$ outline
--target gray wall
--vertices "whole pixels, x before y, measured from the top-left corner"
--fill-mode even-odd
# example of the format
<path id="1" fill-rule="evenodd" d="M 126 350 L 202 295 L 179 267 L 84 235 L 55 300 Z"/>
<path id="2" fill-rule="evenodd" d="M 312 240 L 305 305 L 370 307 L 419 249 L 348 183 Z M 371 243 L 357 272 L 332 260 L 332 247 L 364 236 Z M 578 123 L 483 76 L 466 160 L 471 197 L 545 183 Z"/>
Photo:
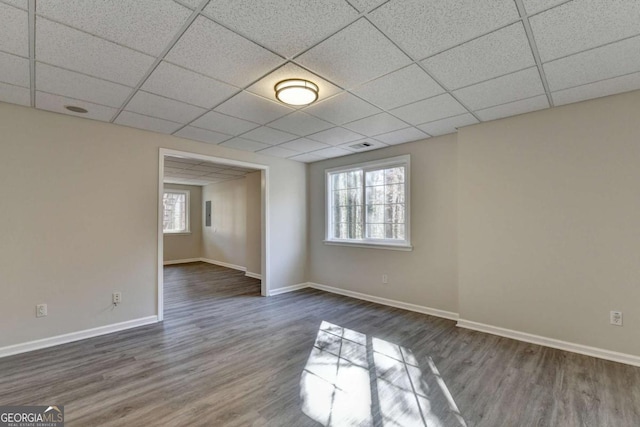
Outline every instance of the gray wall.
<path id="1" fill-rule="evenodd" d="M 246 267 L 246 211 L 247 197 L 245 177 L 208 185 L 203 187 L 203 201 L 211 201 L 212 209 L 212 226 L 203 228 L 203 257 L 210 260 L 231 264 L 242 267 Z"/>
<path id="2" fill-rule="evenodd" d="M 639 264 L 640 213 L 640 90 L 462 128 L 457 134 L 316 163 L 309 166 L 309 280 L 317 283 L 459 313 L 462 319 L 618 352 L 640 355 L 640 307 Z M 324 170 L 331 167 L 411 153 L 411 212 L 413 253 L 324 245 L 325 212 L 324 189 Z M 609 326 L 609 310 L 624 312 L 624 327 Z M 389 274 L 389 285 L 381 285 L 381 274 Z"/>
<path id="3" fill-rule="evenodd" d="M 271 286 L 276 288 L 305 282 L 306 240 L 306 166 L 300 163 L 105 123 L 0 103 L 0 128 L 2 132 L 0 163 L 0 198 L 5 201 L 0 208 L 0 222 L 3 236 L 0 240 L 0 283 L 3 293 L 0 303 L 0 347 L 155 315 L 157 296 L 157 224 L 159 147 L 168 148 L 268 165 L 270 169 L 269 193 L 271 198 L 268 227 L 273 238 L 269 242 Z M 35 306 L 38 302 L 49 304 L 49 317 L 35 318 Z M 123 302 L 114 310 L 111 306 L 111 293 L 116 290 L 123 292 Z"/>
<path id="4" fill-rule="evenodd" d="M 441 137 L 310 164 L 309 170 L 310 231 L 309 244 L 309 278 L 312 282 L 453 312 L 458 312 L 457 277 L 457 180 L 456 135 L 449 135 Z M 323 243 L 325 230 L 325 169 L 355 163 L 396 156 L 411 153 L 411 229 L 413 252 L 404 252 L 380 249 L 336 246 L 328 246 Z M 387 274 L 389 283 L 382 284 L 382 274 Z"/>
<path id="5" fill-rule="evenodd" d="M 245 265 L 248 272 L 260 275 L 262 272 L 261 260 L 262 256 L 261 239 L 261 172 L 254 172 L 245 176 L 246 190 L 246 251 L 245 249 L 246 260 Z"/>
<path id="6" fill-rule="evenodd" d="M 633 92 L 519 116 L 462 129 L 459 133 L 459 269 L 460 315 L 464 319 L 625 353 L 640 355 L 640 261 L 640 92 Z M 617 327 L 609 324 L 609 310 L 624 311 L 624 327 Z"/>
<path id="7" fill-rule="evenodd" d="M 165 261 L 180 260 L 196 258 L 202 257 L 202 240 L 203 218 L 202 187 L 198 186 L 194 186 L 171 184 L 165 183 L 163 188 L 167 189 L 188 190 L 190 193 L 190 205 L 189 209 L 190 219 L 190 234 L 164 234 L 164 243 L 163 248 Z"/>

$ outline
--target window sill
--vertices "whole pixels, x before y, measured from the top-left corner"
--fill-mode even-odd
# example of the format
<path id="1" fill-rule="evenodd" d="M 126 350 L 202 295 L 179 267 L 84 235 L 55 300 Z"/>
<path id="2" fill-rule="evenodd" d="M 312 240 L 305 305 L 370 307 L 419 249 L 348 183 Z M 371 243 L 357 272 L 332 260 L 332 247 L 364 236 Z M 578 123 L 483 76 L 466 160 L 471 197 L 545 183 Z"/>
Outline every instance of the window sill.
<path id="1" fill-rule="evenodd" d="M 382 249 L 400 251 L 412 251 L 413 247 L 409 244 L 395 244 L 383 243 L 361 242 L 342 241 L 334 240 L 324 240 L 324 245 L 337 246 L 344 246 L 364 248 L 378 249 Z"/>
<path id="2" fill-rule="evenodd" d="M 190 235 L 193 233 L 189 232 L 164 232 L 163 234 L 166 236 L 183 235 Z"/>

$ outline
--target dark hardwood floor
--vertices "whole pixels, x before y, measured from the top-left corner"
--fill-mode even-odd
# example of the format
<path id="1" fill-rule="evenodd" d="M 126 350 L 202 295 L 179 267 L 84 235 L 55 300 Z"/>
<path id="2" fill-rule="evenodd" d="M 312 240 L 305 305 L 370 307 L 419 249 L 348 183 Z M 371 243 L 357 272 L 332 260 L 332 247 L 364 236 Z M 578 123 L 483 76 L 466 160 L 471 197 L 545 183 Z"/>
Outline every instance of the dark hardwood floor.
<path id="1" fill-rule="evenodd" d="M 202 263 L 165 267 L 165 322 L 21 355 L 0 359 L 0 405 L 64 404 L 67 426 L 434 426 L 608 426 L 623 427 L 640 426 L 640 368 L 633 367 L 457 328 L 455 322 L 312 290 L 304 290 L 269 298 L 259 297 L 260 282 L 237 271 Z"/>

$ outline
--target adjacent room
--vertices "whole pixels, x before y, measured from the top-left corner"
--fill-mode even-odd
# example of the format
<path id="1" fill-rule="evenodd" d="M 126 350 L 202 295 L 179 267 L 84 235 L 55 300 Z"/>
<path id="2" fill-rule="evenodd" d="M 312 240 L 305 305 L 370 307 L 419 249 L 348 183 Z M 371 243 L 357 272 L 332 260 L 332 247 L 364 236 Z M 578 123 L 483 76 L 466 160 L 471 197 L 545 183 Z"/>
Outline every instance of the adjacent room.
<path id="1" fill-rule="evenodd" d="M 640 426 L 640 119 L 640 2 L 633 0 L 321 0 L 0 0 L 0 287 L 0 425 L 22 422 L 31 414 L 58 426 L 373 426 L 405 427 Z"/>

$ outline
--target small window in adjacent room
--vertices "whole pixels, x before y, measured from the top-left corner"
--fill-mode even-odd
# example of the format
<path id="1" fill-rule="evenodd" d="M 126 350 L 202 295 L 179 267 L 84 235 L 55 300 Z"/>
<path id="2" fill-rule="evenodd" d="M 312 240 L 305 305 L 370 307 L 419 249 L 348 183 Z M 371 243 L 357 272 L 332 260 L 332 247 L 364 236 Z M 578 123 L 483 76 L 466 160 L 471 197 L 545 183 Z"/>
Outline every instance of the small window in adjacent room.
<path id="1" fill-rule="evenodd" d="M 163 231 L 168 234 L 173 233 L 190 233 L 189 214 L 189 191 L 181 190 L 165 190 L 163 196 Z"/>
<path id="2" fill-rule="evenodd" d="M 411 250 L 410 239 L 409 206 L 409 175 L 410 159 L 407 155 L 377 161 L 364 163 L 326 170 L 326 189 L 327 201 L 326 224 L 326 238 L 325 243 L 375 247 L 404 250 Z"/>

